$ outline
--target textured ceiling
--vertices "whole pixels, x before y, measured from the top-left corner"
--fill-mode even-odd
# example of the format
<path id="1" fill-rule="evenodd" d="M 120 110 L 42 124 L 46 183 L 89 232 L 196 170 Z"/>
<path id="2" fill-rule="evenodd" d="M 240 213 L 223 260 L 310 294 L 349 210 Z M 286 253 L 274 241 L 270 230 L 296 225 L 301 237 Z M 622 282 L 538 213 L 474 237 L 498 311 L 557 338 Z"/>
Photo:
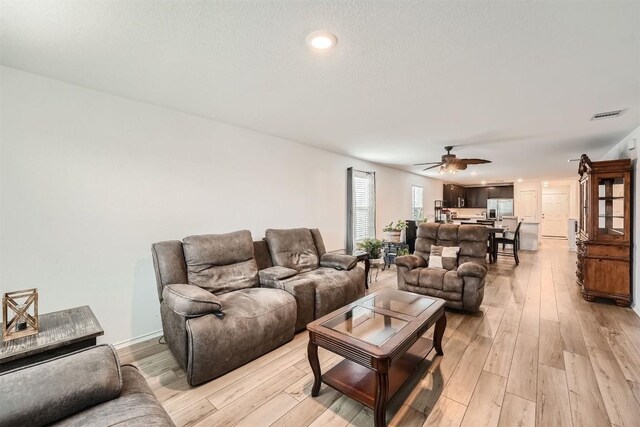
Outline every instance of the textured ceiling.
<path id="1" fill-rule="evenodd" d="M 462 157 L 481 157 L 493 160 L 491 165 L 472 167 L 455 178 L 462 182 L 523 178 L 551 178 L 575 174 L 576 165 L 566 161 L 585 152 L 596 158 L 640 123 L 640 2 L 554 2 L 272 1 L 4 1 L 0 1 L 0 57 L 3 65 L 117 95 L 191 113 L 361 158 L 419 172 L 411 163 L 438 160 L 445 145 L 461 145 L 453 151 Z M 305 36 L 315 30 L 329 30 L 338 36 L 338 45 L 329 52 L 311 52 L 305 45 Z M 627 108 L 620 118 L 589 122 L 595 112 Z"/>

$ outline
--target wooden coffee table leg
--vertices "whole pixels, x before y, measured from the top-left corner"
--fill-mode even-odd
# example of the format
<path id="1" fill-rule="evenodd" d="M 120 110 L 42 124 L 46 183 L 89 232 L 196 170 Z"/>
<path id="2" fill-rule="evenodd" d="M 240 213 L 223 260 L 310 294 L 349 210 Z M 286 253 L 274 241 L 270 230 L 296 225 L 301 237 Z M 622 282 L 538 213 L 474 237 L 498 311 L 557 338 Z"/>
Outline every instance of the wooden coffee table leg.
<path id="1" fill-rule="evenodd" d="M 441 356 L 443 355 L 442 344 L 442 337 L 443 337 L 447 322 L 446 317 L 446 313 L 444 313 L 437 321 L 435 325 L 434 338 L 434 346 L 437 354 Z"/>
<path id="2" fill-rule="evenodd" d="M 368 282 L 369 284 L 369 277 L 370 265 L 370 261 L 368 257 L 364 259 L 365 271 L 365 288 L 368 289 L 369 289 Z"/>
<path id="3" fill-rule="evenodd" d="M 321 370 L 318 357 L 318 348 L 316 344 L 310 339 L 308 346 L 308 357 L 310 365 L 314 375 L 314 382 L 311 393 L 312 397 L 318 396 L 321 384 Z"/>
<path id="4" fill-rule="evenodd" d="M 375 411 L 374 418 L 374 427 L 382 427 L 386 426 L 386 406 L 388 394 L 388 373 L 384 372 L 376 372 L 376 390 L 374 410 Z"/>

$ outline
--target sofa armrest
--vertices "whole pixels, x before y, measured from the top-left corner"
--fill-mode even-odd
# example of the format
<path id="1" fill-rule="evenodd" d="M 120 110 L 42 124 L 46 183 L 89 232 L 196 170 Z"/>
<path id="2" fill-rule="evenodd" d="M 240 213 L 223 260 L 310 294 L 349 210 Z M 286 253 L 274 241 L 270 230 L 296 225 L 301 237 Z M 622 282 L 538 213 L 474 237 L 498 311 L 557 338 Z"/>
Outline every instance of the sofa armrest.
<path id="1" fill-rule="evenodd" d="M 395 265 L 406 267 L 410 270 L 421 267 L 427 267 L 427 263 L 425 259 L 419 256 L 415 255 L 404 255 L 395 258 Z"/>
<path id="2" fill-rule="evenodd" d="M 478 263 L 474 262 L 465 262 L 459 266 L 457 270 L 458 276 L 465 276 L 476 277 L 481 279 L 485 278 L 487 273 L 487 269 L 483 266 Z"/>
<path id="3" fill-rule="evenodd" d="M 274 266 L 259 271 L 259 278 L 261 283 L 265 281 L 282 280 L 295 276 L 298 272 L 296 270 L 285 267 L 279 266 Z"/>
<path id="4" fill-rule="evenodd" d="M 195 285 L 183 284 L 172 284 L 164 287 L 163 294 L 163 299 L 167 306 L 177 314 L 187 317 L 196 317 L 222 311 L 222 305 L 219 299 L 212 293 Z"/>
<path id="5" fill-rule="evenodd" d="M 354 256 L 343 254 L 325 253 L 320 260 L 320 266 L 328 268 L 333 268 L 339 270 L 350 270 L 357 265 L 357 258 Z"/>
<path id="6" fill-rule="evenodd" d="M 10 371 L 0 374 L 0 394 L 1 398 L 0 425 L 45 425 L 55 422 L 91 407 L 117 398 L 121 393 L 123 381 L 119 361 L 114 348 L 109 345 L 100 345 L 73 353 Z"/>

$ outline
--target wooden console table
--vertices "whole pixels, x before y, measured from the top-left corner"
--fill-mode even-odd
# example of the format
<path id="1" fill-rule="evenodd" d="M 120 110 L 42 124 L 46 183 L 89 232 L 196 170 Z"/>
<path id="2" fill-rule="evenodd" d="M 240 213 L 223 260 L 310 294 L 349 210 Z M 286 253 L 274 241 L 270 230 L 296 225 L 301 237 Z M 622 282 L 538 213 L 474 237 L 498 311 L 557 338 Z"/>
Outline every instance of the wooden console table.
<path id="1" fill-rule="evenodd" d="M 40 332 L 37 334 L 0 343 L 0 373 L 3 372 L 49 359 L 81 349 L 96 345 L 96 336 L 102 336 L 104 332 L 89 306 L 83 306 L 39 315 Z"/>

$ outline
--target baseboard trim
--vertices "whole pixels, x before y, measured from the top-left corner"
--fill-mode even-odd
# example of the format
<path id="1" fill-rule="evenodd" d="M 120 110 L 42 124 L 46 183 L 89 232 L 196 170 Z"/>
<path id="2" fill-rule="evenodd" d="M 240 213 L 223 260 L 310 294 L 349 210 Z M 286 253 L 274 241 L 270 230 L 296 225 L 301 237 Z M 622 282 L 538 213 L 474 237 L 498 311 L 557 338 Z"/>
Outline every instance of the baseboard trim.
<path id="1" fill-rule="evenodd" d="M 150 339 L 155 338 L 162 336 L 162 330 L 158 330 L 133 338 L 114 344 L 115 349 L 120 349 L 142 342 Z"/>

